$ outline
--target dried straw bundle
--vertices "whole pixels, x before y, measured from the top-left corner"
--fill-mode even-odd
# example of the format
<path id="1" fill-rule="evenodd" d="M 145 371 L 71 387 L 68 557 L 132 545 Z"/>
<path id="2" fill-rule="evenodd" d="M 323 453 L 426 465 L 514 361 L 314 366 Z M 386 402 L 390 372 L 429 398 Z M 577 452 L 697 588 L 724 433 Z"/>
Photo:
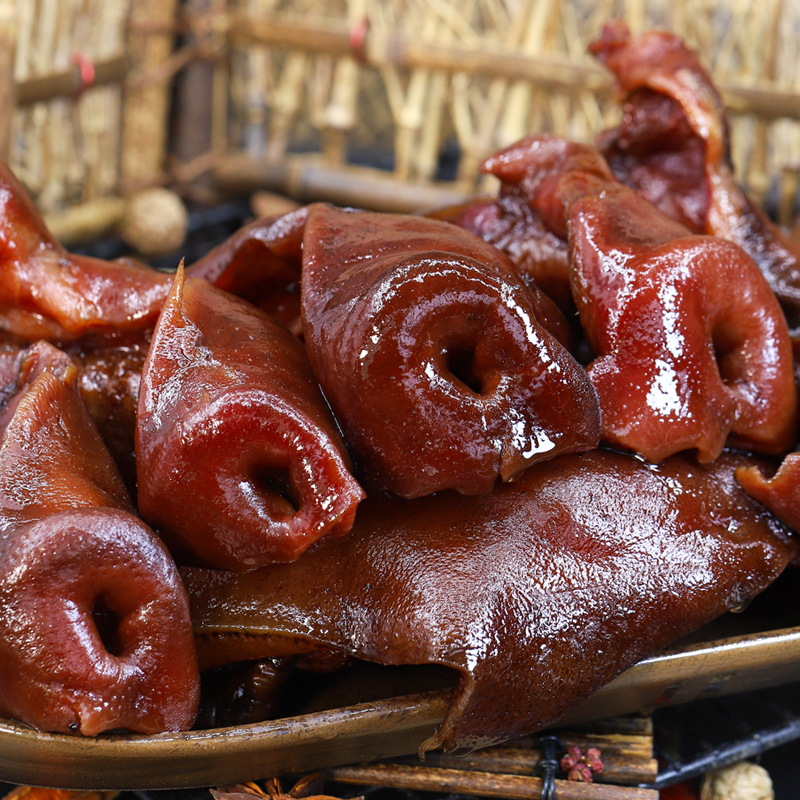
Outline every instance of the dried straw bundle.
<path id="1" fill-rule="evenodd" d="M 799 49 L 800 5 L 779 0 L 722 2 L 718 0 L 569 0 L 563 3 L 552 0 L 341 0 L 242 0 L 228 2 L 227 30 L 231 51 L 229 143 L 255 157 L 275 164 L 289 149 L 318 149 L 328 165 L 344 164 L 357 153 L 382 147 L 393 154 L 394 177 L 403 181 L 431 181 L 446 141 L 456 140 L 461 154 L 458 177 L 465 191 L 475 191 L 478 164 L 489 153 L 533 131 L 548 131 L 587 141 L 599 130 L 614 123 L 619 110 L 611 100 L 609 79 L 586 53 L 586 45 L 612 16 L 626 19 L 634 33 L 655 27 L 672 29 L 700 51 L 725 94 L 732 113 L 734 152 L 740 178 L 756 195 L 764 195 L 775 176 L 784 175 L 784 189 L 795 187 L 800 155 L 800 75 L 795 68 Z"/>

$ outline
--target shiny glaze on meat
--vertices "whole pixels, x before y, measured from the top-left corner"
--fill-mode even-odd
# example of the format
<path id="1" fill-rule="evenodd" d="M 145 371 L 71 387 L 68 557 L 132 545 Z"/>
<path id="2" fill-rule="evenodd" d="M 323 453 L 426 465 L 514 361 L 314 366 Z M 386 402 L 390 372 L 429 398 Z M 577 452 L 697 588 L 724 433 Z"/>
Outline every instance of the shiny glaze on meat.
<path id="1" fill-rule="evenodd" d="M 292 334 L 257 309 L 195 278 L 184 282 L 181 269 L 156 327 L 142 376 L 136 442 L 140 514 L 162 534 L 180 558 L 221 568 L 244 570 L 275 561 L 292 561 L 320 537 L 341 535 L 349 530 L 363 492 L 349 471 L 349 457 L 334 420 L 313 377 L 302 344 Z"/>
<path id="2" fill-rule="evenodd" d="M 528 466 L 558 454 L 595 447 L 600 430 L 596 397 L 583 369 L 537 319 L 538 298 L 519 279 L 505 256 L 473 235 L 445 222 L 397 215 L 344 212 L 325 205 L 311 206 L 305 231 L 302 286 L 303 326 L 310 362 L 354 454 L 360 474 L 368 485 L 410 498 L 452 487 L 467 494 L 490 492 L 498 476 L 508 482 Z"/>
<path id="3" fill-rule="evenodd" d="M 746 459 L 727 455 L 708 468 L 675 456 L 656 468 L 620 453 L 597 450 L 565 456 L 529 468 L 516 483 L 500 485 L 488 496 L 468 497 L 450 491 L 410 501 L 375 493 L 360 506 L 354 528 L 346 537 L 316 546 L 294 564 L 273 566 L 243 575 L 200 569 L 181 570 L 189 591 L 201 663 L 210 666 L 248 659 L 283 656 L 332 648 L 378 664 L 440 664 L 454 668 L 462 675 L 442 727 L 422 748 L 470 749 L 532 732 L 556 719 L 633 663 L 756 594 L 780 573 L 795 549 L 773 517 L 738 489 L 731 472 Z"/>
<path id="4" fill-rule="evenodd" d="M 21 354 L 14 392 L 0 416 L 0 715 L 19 719 L 41 730 L 92 735 L 119 727 L 145 733 L 186 729 L 193 724 L 199 698 L 199 676 L 191 632 L 186 594 L 174 564 L 161 542 L 136 516 L 120 478 L 79 396 L 76 368 L 66 356 L 43 342 Z"/>
<path id="5" fill-rule="evenodd" d="M 684 449 L 697 449 L 701 460 L 711 461 L 720 453 L 727 439 L 754 450 L 778 455 L 792 448 L 797 432 L 797 405 L 789 333 L 779 305 L 762 274 L 742 249 L 720 238 L 694 235 L 624 184 L 618 182 L 596 149 L 541 135 L 526 139 L 492 157 L 493 172 L 517 181 L 550 229 L 570 239 L 570 281 L 583 328 L 596 356 L 587 369 L 601 402 L 604 441 L 636 452 L 655 462 Z"/>
<path id="6" fill-rule="evenodd" d="M 791 328 L 800 325 L 800 249 L 752 203 L 735 181 L 731 159 L 728 122 L 721 97 L 699 57 L 676 36 L 666 32 L 651 32 L 632 37 L 623 22 L 607 23 L 600 38 L 589 48 L 614 74 L 625 97 L 623 121 L 618 129 L 601 134 L 599 145 L 618 177 L 659 206 L 661 210 L 698 232 L 711 234 L 731 241 L 742 247 L 761 269 L 785 311 Z"/>

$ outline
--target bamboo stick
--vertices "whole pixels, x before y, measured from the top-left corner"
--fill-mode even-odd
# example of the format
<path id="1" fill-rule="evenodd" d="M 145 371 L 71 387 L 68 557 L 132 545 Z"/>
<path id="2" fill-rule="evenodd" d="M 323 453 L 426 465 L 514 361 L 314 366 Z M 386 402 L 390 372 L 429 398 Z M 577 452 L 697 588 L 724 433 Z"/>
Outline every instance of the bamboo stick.
<path id="1" fill-rule="evenodd" d="M 426 754 L 426 766 L 493 773 L 531 775 L 535 774 L 540 764 L 541 756 L 539 751 L 524 747 L 501 746 L 477 751 L 467 756 L 457 757 L 437 752 Z M 596 747 L 600 750 L 604 769 L 596 779 L 600 782 L 629 785 L 636 785 L 655 782 L 659 765 L 652 755 L 652 741 L 648 738 L 641 749 L 631 748 L 634 752 L 621 752 L 619 747 L 613 748 L 600 737 L 593 741 L 578 744 L 576 740 L 565 737 L 558 737 L 565 748 L 575 745 L 584 750 L 588 747 Z M 412 764 L 412 757 L 401 759 L 402 763 Z"/>
<path id="2" fill-rule="evenodd" d="M 325 110 L 323 132 L 323 150 L 326 161 L 332 166 L 344 163 L 347 149 L 347 134 L 355 125 L 359 84 L 358 76 L 359 66 L 354 58 L 350 48 L 335 66 L 331 88 L 330 100 Z M 355 25 L 361 24 L 366 17 L 366 9 L 365 0 L 347 0 L 348 23 L 351 31 Z"/>
<path id="3" fill-rule="evenodd" d="M 337 168 L 324 164 L 318 159 L 300 156 L 287 158 L 278 163 L 259 160 L 240 154 L 222 158 L 213 173 L 214 183 L 221 191 L 236 195 L 249 195 L 260 189 L 266 189 L 286 195 L 300 202 L 327 201 L 341 205 L 399 213 L 408 213 L 425 208 L 456 204 L 464 201 L 469 193 L 451 183 L 441 184 L 398 183 L 391 174 L 372 169 L 350 166 Z"/>
<path id="4" fill-rule="evenodd" d="M 15 103 L 14 90 L 14 73 L 15 53 L 17 37 L 17 18 L 14 0 L 3 0 L 0 4 L 0 159 L 8 162 L 11 148 L 13 113 Z"/>
<path id="5" fill-rule="evenodd" d="M 327 777 L 342 783 L 365 785 L 376 785 L 407 790 L 461 793 L 513 800 L 532 800 L 541 797 L 541 778 L 517 775 L 501 775 L 478 772 L 464 772 L 457 770 L 387 764 L 376 764 L 335 768 L 326 773 Z M 659 794 L 656 790 L 555 780 L 556 796 L 561 800 L 657 800 Z"/>
<path id="6" fill-rule="evenodd" d="M 63 156 L 68 143 L 62 132 L 70 128 L 69 121 L 64 118 L 64 100 L 60 98 L 52 102 L 47 110 L 37 108 L 33 120 L 39 145 L 42 185 L 38 198 L 39 205 L 43 210 L 48 211 L 61 205 L 64 198 L 65 183 L 63 179 L 63 168 L 68 159 Z M 69 53 L 63 53 L 60 43 L 60 35 L 64 28 L 62 15 L 66 8 L 59 5 L 58 0 L 40 0 L 36 34 L 36 43 L 32 53 L 34 70 L 40 74 L 47 74 L 67 66 Z"/>
<path id="7" fill-rule="evenodd" d="M 496 145 L 503 147 L 515 142 L 527 133 L 526 124 L 532 100 L 533 90 L 529 81 L 519 80 L 512 83 L 508 91 L 508 100 L 503 110 L 497 134 Z M 531 55 L 535 55 L 541 52 L 544 42 L 546 29 L 553 12 L 553 0 L 540 0 L 528 14 L 528 22 L 522 45 L 522 52 Z"/>
<path id="8" fill-rule="evenodd" d="M 214 151 L 224 149 L 228 140 L 228 86 L 230 77 L 227 59 L 220 59 L 219 63 L 213 63 L 212 91 L 211 142 L 210 149 Z M 227 0 L 213 0 L 212 9 L 217 18 L 223 18 L 226 10 Z"/>
<path id="9" fill-rule="evenodd" d="M 115 197 L 107 197 L 70 207 L 60 212 L 45 215 L 45 221 L 50 232 L 63 244 L 69 246 L 91 242 L 108 235 L 118 226 L 124 216 L 126 200 Z"/>
<path id="10" fill-rule="evenodd" d="M 381 70 L 395 124 L 395 174 L 400 181 L 408 180 L 414 173 L 414 156 L 416 152 L 421 128 L 425 117 L 431 79 L 431 72 L 424 69 L 414 69 L 408 79 L 407 90 L 403 92 L 397 69 L 392 66 L 384 66 Z M 427 7 L 421 27 L 422 36 L 435 39 L 438 27 L 438 19 L 435 11 Z"/>
<path id="11" fill-rule="evenodd" d="M 406 68 L 422 68 L 470 75 L 478 73 L 511 79 L 526 79 L 552 89 L 565 90 L 590 90 L 597 94 L 609 94 L 614 86 L 611 77 L 601 66 L 591 63 L 579 64 L 560 54 L 553 53 L 534 55 L 500 51 L 482 44 L 466 46 L 458 44 L 440 45 L 393 33 L 374 35 L 368 33 L 365 40 L 364 52 L 366 63 L 377 66 L 389 64 Z M 350 30 L 334 19 L 324 26 L 317 24 L 290 24 L 273 19 L 256 19 L 240 14 L 234 14 L 229 18 L 228 37 L 235 43 L 255 42 L 295 50 L 310 51 L 342 57 L 351 54 Z M 716 81 L 728 108 L 734 112 L 755 114 L 765 119 L 789 118 L 800 119 L 800 95 L 766 80 L 748 87 L 726 79 Z"/>
<path id="12" fill-rule="evenodd" d="M 123 184 L 133 188 L 150 185 L 163 170 L 166 157 L 167 130 L 170 96 L 170 87 L 166 84 L 130 85 L 126 92 L 123 109 L 121 176 Z M 130 43 L 131 67 L 134 75 L 140 75 L 162 64 L 172 51 L 174 37 L 169 28 L 174 25 L 177 0 L 132 0 L 130 15 Z M 142 25 L 163 26 L 164 33 L 144 32 Z"/>

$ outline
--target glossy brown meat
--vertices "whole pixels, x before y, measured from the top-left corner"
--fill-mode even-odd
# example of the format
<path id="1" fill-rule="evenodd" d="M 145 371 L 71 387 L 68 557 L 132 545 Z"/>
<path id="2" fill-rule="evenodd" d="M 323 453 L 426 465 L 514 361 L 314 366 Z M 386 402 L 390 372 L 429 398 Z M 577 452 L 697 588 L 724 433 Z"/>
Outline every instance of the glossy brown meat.
<path id="1" fill-rule="evenodd" d="M 68 341 L 85 334 L 144 330 L 154 324 L 170 284 L 168 276 L 130 260 L 106 261 L 68 253 L 51 235 L 30 198 L 6 165 L 0 162 L 0 328 L 27 340 L 46 339 L 53 341 Z"/>
<path id="2" fill-rule="evenodd" d="M 456 226 L 416 217 L 346 212 L 322 204 L 310 207 L 305 236 L 302 291 L 304 334 L 311 364 L 353 451 L 363 481 L 409 498 L 452 487 L 466 494 L 488 493 L 499 476 L 506 481 L 516 478 L 527 466 L 562 453 L 596 446 L 600 422 L 596 398 L 584 371 L 537 320 L 535 296 L 516 276 L 505 255 Z"/>
<path id="3" fill-rule="evenodd" d="M 594 149 L 545 136 L 529 138 L 493 158 L 517 170 L 525 163 L 524 185 L 532 201 L 541 205 L 541 214 L 556 231 L 565 226 L 569 232 L 572 289 L 585 333 L 597 356 L 587 369 L 600 398 L 605 442 L 632 450 L 655 462 L 682 450 L 696 447 L 701 461 L 712 461 L 721 451 L 729 435 L 737 444 L 766 453 L 783 453 L 792 448 L 796 434 L 797 403 L 792 367 L 791 342 L 780 307 L 758 268 L 740 248 L 724 240 L 694 235 L 616 179 L 601 156 Z"/>
<path id="4" fill-rule="evenodd" d="M 525 283 L 534 285 L 550 298 L 567 314 L 574 311 L 569 281 L 567 241 L 550 232 L 530 206 L 520 188 L 511 182 L 503 182 L 497 198 L 480 198 L 455 207 L 440 209 L 427 215 L 431 218 L 444 220 L 470 231 L 504 252 L 514 264 L 516 272 Z"/>
<path id="5" fill-rule="evenodd" d="M 676 456 L 655 468 L 623 454 L 598 450 L 583 454 L 563 456 L 527 470 L 516 483 L 499 486 L 490 495 L 470 498 L 450 492 L 410 501 L 373 494 L 361 505 L 354 530 L 345 538 L 316 547 L 295 564 L 270 567 L 242 576 L 196 569 L 184 569 L 201 661 L 207 665 L 332 647 L 379 664 L 442 664 L 462 673 L 443 725 L 422 748 L 470 749 L 528 733 L 554 721 L 631 664 L 761 591 L 783 569 L 792 553 L 776 520 L 735 487 L 728 464 L 714 465 L 716 474 Z"/>
<path id="6" fill-rule="evenodd" d="M 135 434 L 136 414 L 142 370 L 149 348 L 150 332 L 140 335 L 111 340 L 88 337 L 66 345 L 63 349 L 72 359 L 78 370 L 78 384 L 83 401 L 121 473 L 128 490 L 135 496 L 136 492 Z"/>
<path id="7" fill-rule="evenodd" d="M 756 262 L 780 301 L 793 327 L 800 323 L 800 249 L 754 205 L 735 182 L 730 152 L 728 125 L 722 100 L 696 53 L 673 34 L 653 31 L 633 38 L 623 22 L 606 24 L 600 39 L 589 48 L 615 75 L 625 98 L 623 122 L 617 130 L 604 133 L 598 143 L 618 177 L 649 198 L 665 212 L 697 232 L 708 233 L 736 243 Z"/>
<path id="8" fill-rule="evenodd" d="M 242 298 L 264 310 L 295 334 L 301 334 L 300 311 L 300 278 L 303 235 L 308 209 L 301 208 L 289 213 L 255 221 L 243 227 L 222 244 L 190 267 L 187 273 L 191 276 L 204 279 L 221 289 Z"/>
<path id="9" fill-rule="evenodd" d="M 182 268 L 156 327 L 142 376 L 136 437 L 139 511 L 162 534 L 178 557 L 225 569 L 244 570 L 275 561 L 292 561 L 320 537 L 345 534 L 350 528 L 363 492 L 350 473 L 345 445 L 309 367 L 301 342 L 259 310 L 196 279 L 183 280 Z"/>
<path id="10" fill-rule="evenodd" d="M 172 284 L 172 277 L 129 259 L 107 261 L 69 253 L 52 237 L 33 202 L 7 166 L 0 161 L 0 329 L 30 342 L 41 338 L 62 344 L 85 336 L 137 334 L 151 330 Z M 305 218 L 304 208 L 283 216 L 253 222 L 187 270 L 187 274 L 204 279 L 258 305 L 299 334 L 299 294 L 300 248 Z"/>
<path id="11" fill-rule="evenodd" d="M 763 465 L 749 465 L 736 471 L 736 480 L 746 492 L 767 507 L 786 525 L 794 531 L 800 531 L 800 452 L 793 452 L 786 457 L 775 472 L 770 475 Z"/>
<path id="12" fill-rule="evenodd" d="M 149 333 L 124 337 L 86 337 L 64 345 L 62 349 L 72 360 L 78 370 L 77 383 L 86 406 L 124 480 L 125 484 L 132 496 L 136 495 L 136 475 L 134 442 L 139 388 L 144 361 L 149 348 Z M 0 332 L 0 408 L 8 398 L 3 395 L 4 391 L 15 392 L 15 380 L 19 370 L 19 360 L 28 345 L 24 340 Z M 6 370 L 10 370 L 10 377 L 6 377 Z"/>
<path id="13" fill-rule="evenodd" d="M 76 368 L 65 355 L 41 342 L 21 355 L 15 393 L 0 416 L 0 713 L 44 730 L 91 735 L 119 727 L 146 733 L 190 728 L 198 706 L 199 678 L 185 590 L 172 560 L 159 540 L 136 516 L 121 480 L 82 402 L 76 384 Z"/>

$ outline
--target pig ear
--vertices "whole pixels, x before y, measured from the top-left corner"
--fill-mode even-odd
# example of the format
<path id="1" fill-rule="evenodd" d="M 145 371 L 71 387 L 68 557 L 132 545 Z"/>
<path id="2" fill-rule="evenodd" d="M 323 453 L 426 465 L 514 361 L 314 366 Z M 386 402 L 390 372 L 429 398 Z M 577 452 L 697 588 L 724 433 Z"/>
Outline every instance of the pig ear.
<path id="1" fill-rule="evenodd" d="M 795 452 L 786 456 L 776 473 L 770 478 L 766 477 L 762 468 L 753 465 L 739 468 L 735 474 L 737 482 L 747 493 L 765 506 L 786 525 L 794 531 L 800 531 L 800 452 Z"/>
<path id="2" fill-rule="evenodd" d="M 625 38 L 609 49 L 599 45 L 594 52 L 615 75 L 622 90 L 628 94 L 627 104 L 643 121 L 635 132 L 626 127 L 621 137 L 609 136 L 610 150 L 618 145 L 623 157 L 614 168 L 625 174 L 624 179 L 666 210 L 679 209 L 697 230 L 727 239 L 741 246 L 760 268 L 794 326 L 800 315 L 800 251 L 762 211 L 752 203 L 736 182 L 731 161 L 729 127 L 722 98 L 697 55 L 676 36 L 665 33 L 649 33 Z M 648 118 L 648 93 L 635 90 L 646 88 L 676 103 L 688 125 L 689 132 L 671 140 L 666 159 L 647 138 L 653 126 L 658 127 L 658 115 Z"/>
<path id="3" fill-rule="evenodd" d="M 587 369 L 601 401 L 604 440 L 657 461 L 683 449 L 696 448 L 704 461 L 715 459 L 730 434 L 739 444 L 767 453 L 783 453 L 794 443 L 797 404 L 789 336 L 779 305 L 757 267 L 741 249 L 726 241 L 689 235 L 688 231 L 608 173 L 601 155 L 582 147 L 566 160 L 562 173 L 543 185 L 538 202 L 565 207 L 569 230 L 572 289 L 583 327 L 597 357 Z"/>
<path id="4" fill-rule="evenodd" d="M 276 565 L 243 575 L 193 569 L 182 571 L 190 594 L 201 660 L 212 666 L 235 660 L 258 658 L 324 647 L 387 665 L 434 663 L 459 670 L 460 684 L 449 700 L 444 723 L 422 748 L 474 746 L 530 733 L 559 717 L 624 668 L 757 593 L 779 574 L 795 551 L 776 521 L 744 496 L 716 463 L 708 469 L 677 456 L 656 469 L 622 453 L 599 449 L 584 454 L 565 456 L 527 470 L 516 483 L 499 485 L 488 497 L 470 498 L 447 492 L 409 502 L 378 493 L 364 501 L 351 535 L 315 548 L 291 565 Z M 244 636 L 219 635 L 236 629 Z"/>
<path id="5" fill-rule="evenodd" d="M 145 330 L 152 326 L 167 292 L 169 279 L 161 273 L 130 260 L 108 261 L 68 253 L 52 236 L 30 198 L 5 164 L 0 166 L 0 305 L 3 309 L 0 321 L 4 330 L 27 341 L 42 339 L 68 341 L 86 334 Z"/>
<path id="6" fill-rule="evenodd" d="M 304 244 L 303 289 L 304 329 L 309 360 L 365 477 L 375 489 L 392 491 L 410 499 L 449 488 L 469 494 L 490 493 L 497 479 L 511 480 L 533 463 L 598 445 L 599 415 L 595 394 L 583 369 L 536 317 L 538 305 L 503 253 L 459 227 L 435 220 L 365 212 L 353 214 L 320 205 L 311 211 Z"/>
<path id="7" fill-rule="evenodd" d="M 4 530 L 0 559 L 0 712 L 44 730 L 91 734 L 122 727 L 147 733 L 190 727 L 193 721 L 199 697 L 199 680 L 186 595 L 172 560 L 153 532 L 137 519 L 118 473 L 81 400 L 71 360 L 51 346 L 41 342 L 28 350 L 21 359 L 18 393 L 4 409 L 0 445 L 0 527 Z"/>
<path id="8" fill-rule="evenodd" d="M 254 307 L 197 279 L 186 279 L 180 269 L 155 330 L 142 376 L 136 439 L 139 513 L 162 534 L 181 558 L 219 568 L 245 570 L 276 561 L 291 561 L 322 536 L 347 533 L 364 493 L 349 471 L 350 462 L 337 427 L 309 367 L 302 344 L 293 335 Z M 187 493 L 194 497 L 191 510 L 185 504 Z"/>
<path id="9" fill-rule="evenodd" d="M 613 26 L 603 31 L 601 38 L 589 45 L 589 50 L 614 73 L 620 88 L 627 95 L 641 88 L 647 88 L 672 98 L 680 104 L 693 131 L 707 143 L 707 161 L 717 161 L 727 156 L 726 123 L 723 102 L 710 77 L 702 65 L 697 53 L 691 49 L 678 37 L 667 32 L 653 31 L 632 38 L 623 27 Z"/>

